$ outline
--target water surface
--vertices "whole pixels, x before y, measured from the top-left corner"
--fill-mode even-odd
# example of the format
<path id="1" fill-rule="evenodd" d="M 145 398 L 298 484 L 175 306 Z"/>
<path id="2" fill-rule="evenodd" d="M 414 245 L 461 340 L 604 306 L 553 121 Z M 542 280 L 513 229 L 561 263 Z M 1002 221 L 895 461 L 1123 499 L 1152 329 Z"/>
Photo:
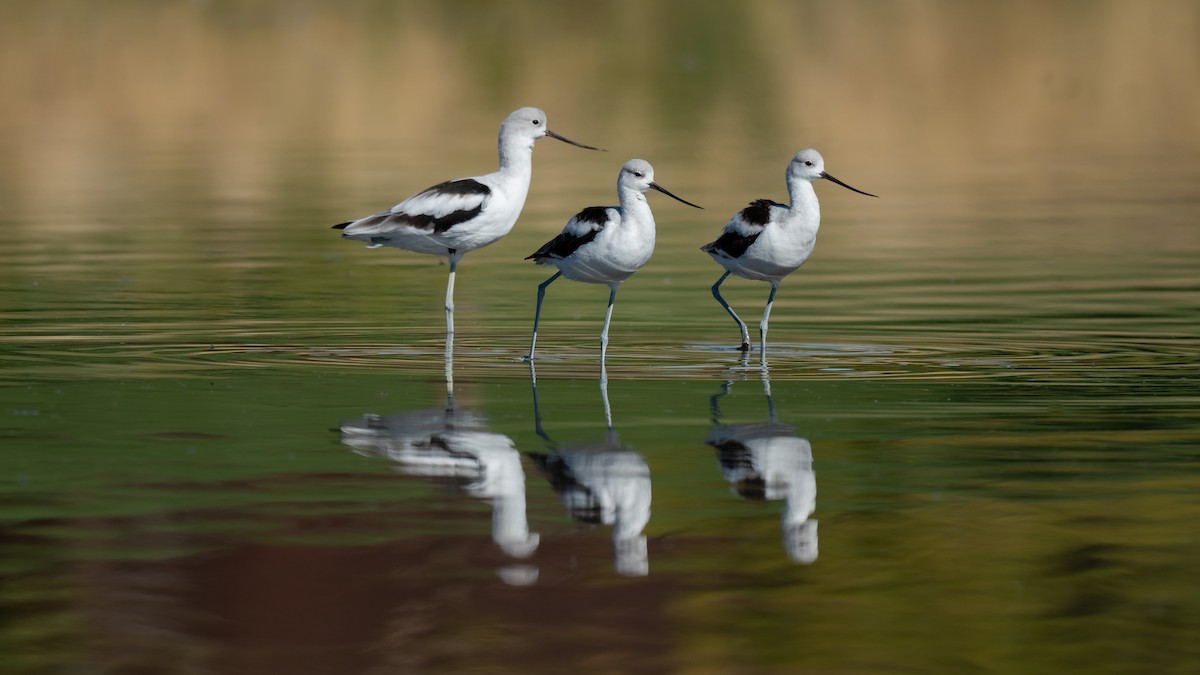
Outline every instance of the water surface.
<path id="1" fill-rule="evenodd" d="M 0 113 L 0 440 L 0 647 L 8 672 L 260 672 L 1187 673 L 1200 667 L 1199 543 L 1200 343 L 1200 158 L 1196 81 L 1195 7 L 1188 3 L 918 4 L 903 12 L 871 3 L 603 3 L 546 9 L 539 3 L 275 3 L 116 7 L 104 13 L 68 2 L 0 10 L 0 93 L 15 104 Z M 459 269 L 453 399 L 444 383 L 442 295 L 448 268 L 431 259 L 339 241 L 328 225 L 381 209 L 434 181 L 491 170 L 497 124 L 513 107 L 542 105 L 559 134 L 611 149 L 603 156 L 542 140 L 525 215 L 508 238 L 467 256 Z M 738 332 L 708 292 L 721 270 L 698 251 L 749 198 L 783 199 L 786 161 L 803 146 L 820 147 L 834 176 L 882 196 L 877 201 L 822 183 L 823 224 L 814 259 L 782 285 L 772 316 L 769 371 L 734 350 Z M 659 225 L 656 255 L 619 293 L 603 389 L 597 356 L 607 289 L 559 281 L 548 290 L 534 386 L 524 355 L 541 269 L 522 261 L 583 205 L 612 203 L 619 164 L 636 155 L 654 162 L 658 181 L 706 211 L 649 196 Z M 765 285 L 731 279 L 722 290 L 752 327 L 768 294 Z"/>

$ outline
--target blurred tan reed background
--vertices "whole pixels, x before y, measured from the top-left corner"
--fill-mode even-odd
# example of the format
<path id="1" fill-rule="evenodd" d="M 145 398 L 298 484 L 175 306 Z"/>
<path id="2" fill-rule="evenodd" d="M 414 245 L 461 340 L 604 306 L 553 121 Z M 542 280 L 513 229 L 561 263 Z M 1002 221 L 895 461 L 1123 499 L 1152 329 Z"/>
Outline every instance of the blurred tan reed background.
<path id="1" fill-rule="evenodd" d="M 1074 2 L 794 2 L 780 1 L 418 2 L 279 0 L 140 1 L 51 0 L 0 3 L 0 195 L 9 219 L 79 230 L 120 225 L 111 218 L 89 218 L 118 191 L 131 196 L 153 187 L 154 156 L 188 153 L 195 167 L 187 182 L 195 200 L 251 198 L 302 162 L 331 162 L 335 168 L 311 183 L 377 200 L 384 191 L 397 199 L 443 175 L 422 168 L 430 152 L 443 152 L 470 174 L 493 165 L 495 125 L 514 106 L 533 104 L 548 109 L 552 129 L 585 142 L 607 145 L 614 153 L 599 175 L 629 156 L 655 153 L 656 161 L 686 161 L 708 190 L 742 171 L 751 172 L 744 197 L 756 196 L 763 181 L 777 185 L 790 152 L 814 144 L 831 156 L 831 171 L 868 189 L 893 193 L 960 172 L 1005 172 L 1005 156 L 1018 153 L 1044 158 L 1033 166 L 1083 166 L 1111 181 L 1128 172 L 1163 170 L 1154 160 L 1200 149 L 1200 2 L 1166 0 Z M 545 170 L 538 177 L 553 186 L 567 179 Z"/>

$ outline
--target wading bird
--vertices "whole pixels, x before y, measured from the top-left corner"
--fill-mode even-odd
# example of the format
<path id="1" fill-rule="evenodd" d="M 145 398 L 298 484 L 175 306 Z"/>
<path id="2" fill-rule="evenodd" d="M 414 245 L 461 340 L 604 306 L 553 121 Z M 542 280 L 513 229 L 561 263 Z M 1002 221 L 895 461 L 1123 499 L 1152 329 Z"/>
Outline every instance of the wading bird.
<path id="1" fill-rule="evenodd" d="M 654 182 L 654 170 L 647 161 L 632 158 L 622 166 L 617 183 L 620 206 L 597 206 L 585 208 L 570 219 L 561 233 L 527 258 L 540 265 L 553 265 L 559 270 L 538 287 L 536 310 L 528 360 L 533 361 L 541 307 L 547 287 L 560 276 L 580 282 L 608 285 L 611 290 L 601 336 L 601 363 L 605 358 L 608 341 L 608 332 L 617 290 L 620 284 L 645 265 L 652 255 L 655 244 L 655 222 L 644 193 L 653 189 L 695 208 L 702 208 L 675 195 Z"/>
<path id="2" fill-rule="evenodd" d="M 760 325 L 760 358 L 762 365 L 766 365 L 766 339 L 769 316 L 778 287 L 782 279 L 803 265 L 813 252 L 820 221 L 820 207 L 813 185 L 816 180 L 825 179 L 858 193 L 874 197 L 837 179 L 825 171 L 823 157 L 814 149 L 805 149 L 797 153 L 787 166 L 786 179 L 791 205 L 781 204 L 768 199 L 755 200 L 732 217 L 717 240 L 701 248 L 727 270 L 712 287 L 712 294 L 738 325 L 741 333 L 741 351 L 750 351 L 748 328 L 720 294 L 719 287 L 730 274 L 753 280 L 770 282 L 771 289 Z"/>
<path id="3" fill-rule="evenodd" d="M 493 243 L 511 231 L 522 210 L 530 185 L 534 141 L 543 137 L 550 137 L 580 147 L 593 150 L 601 149 L 574 142 L 550 131 L 547 127 L 545 113 L 538 108 L 526 107 L 512 112 L 500 126 L 498 141 L 499 153 L 499 169 L 493 173 L 443 182 L 411 196 L 393 207 L 373 215 L 332 226 L 342 230 L 343 238 L 366 242 L 371 249 L 385 246 L 449 258 L 449 275 L 445 303 L 447 335 L 447 345 L 453 344 L 454 322 L 453 293 L 457 264 L 466 253 Z"/>

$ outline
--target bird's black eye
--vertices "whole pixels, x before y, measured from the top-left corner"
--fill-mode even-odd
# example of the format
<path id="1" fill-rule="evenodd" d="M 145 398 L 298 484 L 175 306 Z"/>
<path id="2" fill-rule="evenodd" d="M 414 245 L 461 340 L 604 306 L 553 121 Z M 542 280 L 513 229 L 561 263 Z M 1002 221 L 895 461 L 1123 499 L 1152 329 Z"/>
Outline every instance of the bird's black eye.
<path id="1" fill-rule="evenodd" d="M 541 124 L 541 121 L 537 119 L 532 120 L 532 122 L 533 125 L 537 126 Z"/>
<path id="2" fill-rule="evenodd" d="M 644 177 L 644 173 L 640 172 L 634 172 L 634 175 L 639 178 L 640 178 Z"/>
<path id="3" fill-rule="evenodd" d="M 812 166 L 813 164 L 813 162 L 809 160 L 810 161 L 805 161 L 805 164 L 808 166 Z"/>

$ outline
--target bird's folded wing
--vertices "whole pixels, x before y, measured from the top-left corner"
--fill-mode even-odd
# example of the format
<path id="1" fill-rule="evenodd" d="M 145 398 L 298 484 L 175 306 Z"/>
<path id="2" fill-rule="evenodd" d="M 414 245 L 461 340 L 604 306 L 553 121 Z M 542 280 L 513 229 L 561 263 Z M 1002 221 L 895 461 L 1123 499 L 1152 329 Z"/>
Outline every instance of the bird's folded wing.
<path id="1" fill-rule="evenodd" d="M 484 209 L 493 193 L 489 187 L 473 179 L 457 179 L 434 186 L 412 196 L 388 210 L 350 223 L 344 229 L 344 236 L 358 238 L 386 235 L 404 229 L 440 234 L 459 224 L 474 218 Z"/>

